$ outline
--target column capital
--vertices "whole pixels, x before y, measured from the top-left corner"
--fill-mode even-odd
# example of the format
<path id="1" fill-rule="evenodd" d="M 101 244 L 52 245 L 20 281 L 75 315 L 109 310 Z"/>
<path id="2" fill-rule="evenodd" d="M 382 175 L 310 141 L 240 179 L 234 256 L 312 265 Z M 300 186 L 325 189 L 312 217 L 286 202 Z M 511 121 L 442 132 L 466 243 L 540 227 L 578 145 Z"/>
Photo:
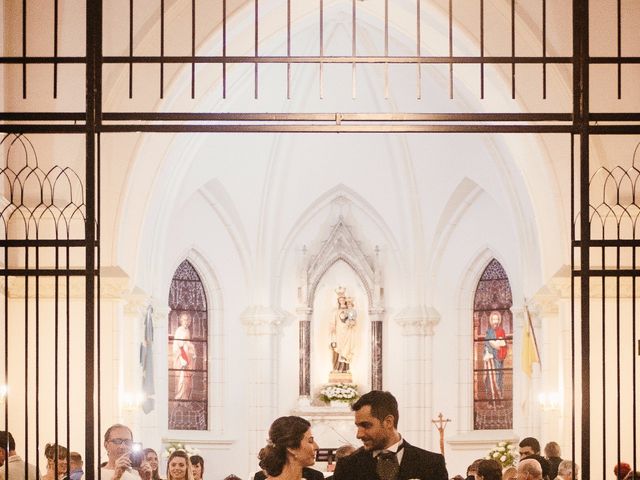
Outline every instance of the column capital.
<path id="1" fill-rule="evenodd" d="M 434 328 L 440 321 L 441 317 L 438 311 L 434 307 L 420 306 L 407 307 L 395 316 L 395 320 L 402 328 L 402 335 L 413 335 L 434 336 Z"/>
<path id="2" fill-rule="evenodd" d="M 244 310 L 240 317 L 245 330 L 248 335 L 275 335 L 279 333 L 281 325 L 287 316 L 282 310 L 278 310 L 272 307 L 257 305 L 253 305 Z"/>

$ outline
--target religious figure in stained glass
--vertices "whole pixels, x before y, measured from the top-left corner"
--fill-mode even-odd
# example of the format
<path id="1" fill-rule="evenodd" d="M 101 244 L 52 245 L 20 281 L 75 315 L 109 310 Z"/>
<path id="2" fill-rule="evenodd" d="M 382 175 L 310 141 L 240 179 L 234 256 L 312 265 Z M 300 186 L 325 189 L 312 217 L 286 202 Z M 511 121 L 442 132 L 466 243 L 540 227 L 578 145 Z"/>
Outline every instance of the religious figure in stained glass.
<path id="1" fill-rule="evenodd" d="M 502 266 L 497 260 L 493 259 L 486 267 L 478 283 L 474 297 L 473 316 L 473 358 L 474 430 L 511 429 L 513 425 L 513 357 L 512 351 L 513 333 L 512 295 L 509 280 Z"/>
<path id="2" fill-rule="evenodd" d="M 174 274 L 169 292 L 168 341 L 167 359 L 168 369 L 168 429 L 173 430 L 208 430 L 208 311 L 205 289 L 200 277 L 193 266 L 188 260 L 184 260 L 179 266 Z"/>
<path id="3" fill-rule="evenodd" d="M 189 329 L 191 320 L 188 314 L 182 313 L 179 318 L 179 325 L 174 332 L 173 345 L 173 367 L 179 372 L 176 387 L 174 399 L 179 400 L 190 400 L 193 386 L 193 371 L 195 367 L 196 355 L 196 351 L 191 339 L 191 334 Z"/>

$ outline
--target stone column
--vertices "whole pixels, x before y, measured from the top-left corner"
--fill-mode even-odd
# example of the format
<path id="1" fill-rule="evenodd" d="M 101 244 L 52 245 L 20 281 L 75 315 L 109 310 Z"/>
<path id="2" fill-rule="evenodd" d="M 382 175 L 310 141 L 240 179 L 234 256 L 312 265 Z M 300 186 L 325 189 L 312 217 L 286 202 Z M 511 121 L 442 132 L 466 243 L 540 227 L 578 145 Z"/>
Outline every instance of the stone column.
<path id="1" fill-rule="evenodd" d="M 247 351 L 249 363 L 248 406 L 248 427 L 249 433 L 248 444 L 247 471 L 256 469 L 256 459 L 260 449 L 265 445 L 270 424 L 276 418 L 277 400 L 277 337 L 283 317 L 280 313 L 268 307 L 260 306 L 252 306 L 245 310 L 241 318 L 247 334 Z"/>
<path id="2" fill-rule="evenodd" d="M 120 355 L 119 364 L 120 375 L 118 400 L 120 407 L 121 422 L 129 426 L 133 432 L 140 432 L 141 425 L 142 385 L 142 369 L 139 359 L 140 344 L 143 337 L 143 328 L 146 305 L 145 298 L 137 295 L 129 295 L 124 299 L 122 320 L 118 323 L 121 334 L 118 339 Z"/>
<path id="3" fill-rule="evenodd" d="M 432 450 L 432 434 L 433 402 L 432 397 L 433 385 L 432 362 L 432 341 L 434 333 L 434 326 L 439 322 L 440 317 L 437 311 L 430 307 L 414 307 L 406 309 L 400 313 L 396 319 L 397 323 L 402 327 L 404 353 L 402 369 L 404 373 L 405 397 L 404 403 L 401 407 L 403 420 L 403 432 L 418 446 Z"/>
<path id="4" fill-rule="evenodd" d="M 312 309 L 307 307 L 302 307 L 297 309 L 297 314 L 299 323 L 299 405 L 310 405 L 311 400 L 310 381 L 310 361 L 311 321 Z"/>
<path id="5" fill-rule="evenodd" d="M 383 319 L 384 309 L 380 308 L 371 308 L 369 311 L 369 317 L 371 324 L 371 373 L 371 389 L 376 390 L 383 390 L 383 342 L 382 338 L 383 326 Z"/>

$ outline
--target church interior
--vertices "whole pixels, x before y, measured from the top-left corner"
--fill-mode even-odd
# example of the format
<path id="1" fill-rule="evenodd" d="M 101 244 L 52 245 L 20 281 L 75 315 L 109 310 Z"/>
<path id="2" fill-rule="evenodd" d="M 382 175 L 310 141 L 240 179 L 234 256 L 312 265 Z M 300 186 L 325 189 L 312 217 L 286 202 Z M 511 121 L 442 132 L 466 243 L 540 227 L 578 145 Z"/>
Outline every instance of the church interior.
<path id="1" fill-rule="evenodd" d="M 515 445 L 525 436 L 559 443 L 563 458 L 575 459 L 583 478 L 614 478 L 613 466 L 624 460 L 640 471 L 640 320 L 638 315 L 640 243 L 640 1 L 619 0 L 4 0 L 0 9 L 0 103 L 2 308 L 0 312 L 0 423 L 14 435 L 21 458 L 46 471 L 45 444 L 58 443 L 83 454 L 86 478 L 93 478 L 106 457 L 102 436 L 113 423 L 128 425 L 135 440 L 162 456 L 177 445 L 203 456 L 206 479 L 252 478 L 272 420 L 287 414 L 308 418 L 320 449 L 359 446 L 349 402 L 370 390 L 390 390 L 399 402 L 399 433 L 415 446 L 444 454 L 450 478 L 503 442 Z"/>

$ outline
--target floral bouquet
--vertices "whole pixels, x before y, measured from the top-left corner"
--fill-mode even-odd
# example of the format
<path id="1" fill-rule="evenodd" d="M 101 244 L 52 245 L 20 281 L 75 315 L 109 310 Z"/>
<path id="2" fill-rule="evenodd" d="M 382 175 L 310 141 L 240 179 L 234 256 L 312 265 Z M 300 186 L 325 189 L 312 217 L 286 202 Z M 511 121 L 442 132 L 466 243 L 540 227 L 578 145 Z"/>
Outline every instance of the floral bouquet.
<path id="1" fill-rule="evenodd" d="M 178 442 L 170 442 L 166 447 L 163 454 L 165 458 L 169 458 L 171 454 L 172 454 L 176 451 L 182 451 L 186 452 L 189 457 L 201 454 L 198 450 L 185 444 Z"/>
<path id="2" fill-rule="evenodd" d="M 333 401 L 338 401 L 346 403 L 351 403 L 359 397 L 357 389 L 357 385 L 353 384 L 339 383 L 334 384 L 329 384 L 324 386 L 320 391 L 320 399 L 326 403 Z"/>
<path id="3" fill-rule="evenodd" d="M 502 441 L 490 450 L 488 454 L 485 458 L 494 460 L 498 462 L 503 469 L 510 466 L 514 466 L 516 462 L 517 458 L 516 447 L 509 442 Z"/>

